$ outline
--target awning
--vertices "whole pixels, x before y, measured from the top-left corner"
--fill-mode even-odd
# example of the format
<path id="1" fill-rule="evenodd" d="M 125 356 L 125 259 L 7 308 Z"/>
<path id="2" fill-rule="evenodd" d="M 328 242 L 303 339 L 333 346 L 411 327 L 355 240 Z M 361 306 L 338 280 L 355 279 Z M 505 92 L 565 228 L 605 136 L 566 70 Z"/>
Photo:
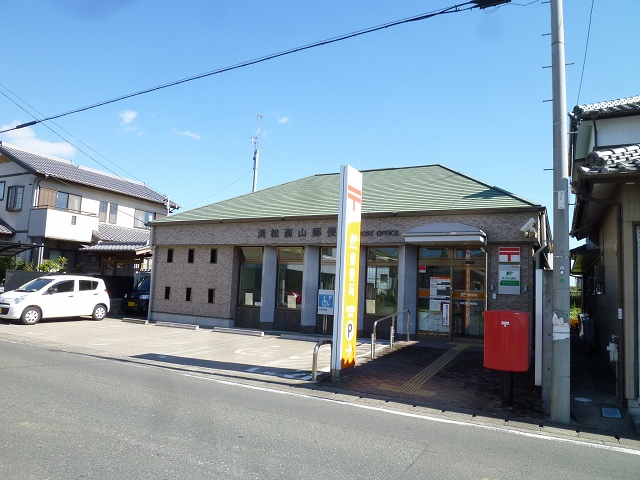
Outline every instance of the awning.
<path id="1" fill-rule="evenodd" d="M 433 245 L 451 244 L 474 245 L 486 245 L 486 234 L 478 228 L 463 224 L 445 222 L 447 223 L 438 223 L 428 224 L 408 230 L 404 235 L 406 243 Z"/>
<path id="2" fill-rule="evenodd" d="M 588 240 L 582 245 L 570 250 L 570 257 L 573 261 L 571 272 L 572 275 L 581 276 L 587 273 L 599 258 L 600 256 L 600 250 L 597 245 Z"/>
<path id="3" fill-rule="evenodd" d="M 24 244 L 16 242 L 0 241 L 0 256 L 14 256 L 26 251 L 37 248 L 43 247 L 45 245 Z"/>
<path id="4" fill-rule="evenodd" d="M 137 255 L 146 255 L 151 252 L 147 252 L 147 245 L 139 243 L 119 242 L 99 242 L 98 244 L 84 246 L 78 250 L 83 252 L 102 253 L 133 253 Z"/>

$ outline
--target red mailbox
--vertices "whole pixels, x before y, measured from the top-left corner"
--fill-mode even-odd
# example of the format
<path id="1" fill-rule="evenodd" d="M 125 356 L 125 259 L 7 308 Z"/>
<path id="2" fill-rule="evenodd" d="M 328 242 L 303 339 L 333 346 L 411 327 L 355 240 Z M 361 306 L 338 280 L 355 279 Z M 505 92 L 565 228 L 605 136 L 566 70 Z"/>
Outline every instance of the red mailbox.
<path id="1" fill-rule="evenodd" d="M 483 313 L 485 326 L 484 345 L 484 367 L 491 369 L 509 372 L 525 372 L 529 370 L 530 362 L 530 347 L 531 341 L 529 323 L 529 313 L 503 310 L 490 310 Z"/>

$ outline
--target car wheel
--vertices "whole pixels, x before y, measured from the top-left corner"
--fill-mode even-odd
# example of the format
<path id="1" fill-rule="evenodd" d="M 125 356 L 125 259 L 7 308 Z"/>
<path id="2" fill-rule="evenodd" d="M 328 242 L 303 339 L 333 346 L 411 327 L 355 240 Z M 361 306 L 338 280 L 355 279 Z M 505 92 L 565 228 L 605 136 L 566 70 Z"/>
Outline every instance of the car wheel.
<path id="1" fill-rule="evenodd" d="M 39 322 L 41 318 L 41 312 L 39 308 L 35 307 L 27 307 L 23 312 L 21 316 L 22 323 L 26 325 L 33 325 Z"/>
<path id="2" fill-rule="evenodd" d="M 96 305 L 93 311 L 92 316 L 93 320 L 103 320 L 106 316 L 108 312 L 106 306 L 102 304 L 98 304 L 100 305 Z"/>

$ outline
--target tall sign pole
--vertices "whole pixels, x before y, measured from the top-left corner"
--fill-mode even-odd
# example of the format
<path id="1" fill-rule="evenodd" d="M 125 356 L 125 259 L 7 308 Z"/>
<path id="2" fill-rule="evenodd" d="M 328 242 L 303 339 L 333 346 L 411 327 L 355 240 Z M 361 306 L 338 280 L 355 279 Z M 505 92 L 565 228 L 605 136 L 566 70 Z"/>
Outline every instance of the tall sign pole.
<path id="1" fill-rule="evenodd" d="M 550 415 L 553 420 L 566 423 L 570 422 L 570 345 L 569 330 L 570 296 L 569 223 L 568 202 L 568 185 L 569 177 L 567 127 L 565 62 L 564 27 L 562 0 L 551 0 L 552 73 L 553 111 L 553 274 L 552 325 L 553 323 L 551 371 L 551 396 Z"/>
<path id="2" fill-rule="evenodd" d="M 331 372 L 333 380 L 337 380 L 350 373 L 355 365 L 358 316 L 361 219 L 362 189 L 362 173 L 347 165 L 342 165 L 340 172 L 340 181 L 337 250 L 333 339 L 333 344 L 331 360 Z"/>

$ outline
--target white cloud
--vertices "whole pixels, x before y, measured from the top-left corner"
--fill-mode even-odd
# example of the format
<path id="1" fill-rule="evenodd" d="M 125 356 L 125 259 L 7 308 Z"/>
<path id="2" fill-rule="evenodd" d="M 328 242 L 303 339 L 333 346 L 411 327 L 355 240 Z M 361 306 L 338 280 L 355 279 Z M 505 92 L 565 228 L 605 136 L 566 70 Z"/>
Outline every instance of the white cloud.
<path id="1" fill-rule="evenodd" d="M 42 154 L 66 158 L 72 158 L 75 154 L 77 148 L 66 142 L 53 142 L 37 139 L 35 132 L 31 127 L 25 127 L 20 129 L 0 134 L 0 139 L 18 147 Z M 20 125 L 20 121 L 13 121 L 9 124 L 0 126 L 0 131 Z"/>
<path id="2" fill-rule="evenodd" d="M 119 117 L 121 118 L 121 124 L 124 125 L 130 124 L 138 115 L 139 114 L 135 111 L 129 110 L 124 110 L 119 113 Z"/>
<path id="3" fill-rule="evenodd" d="M 285 116 L 278 119 L 278 123 L 283 124 L 290 122 L 288 116 Z"/>
<path id="4" fill-rule="evenodd" d="M 137 136 L 141 136 L 145 134 L 145 131 L 141 128 L 131 124 L 138 116 L 138 112 L 131 110 L 122 110 L 118 115 L 121 120 L 120 125 L 124 126 L 123 131 L 135 134 Z"/>
<path id="5" fill-rule="evenodd" d="M 198 140 L 202 139 L 201 138 L 201 135 L 196 133 L 194 133 L 187 131 L 181 131 L 177 133 L 180 135 L 185 136 Z"/>

